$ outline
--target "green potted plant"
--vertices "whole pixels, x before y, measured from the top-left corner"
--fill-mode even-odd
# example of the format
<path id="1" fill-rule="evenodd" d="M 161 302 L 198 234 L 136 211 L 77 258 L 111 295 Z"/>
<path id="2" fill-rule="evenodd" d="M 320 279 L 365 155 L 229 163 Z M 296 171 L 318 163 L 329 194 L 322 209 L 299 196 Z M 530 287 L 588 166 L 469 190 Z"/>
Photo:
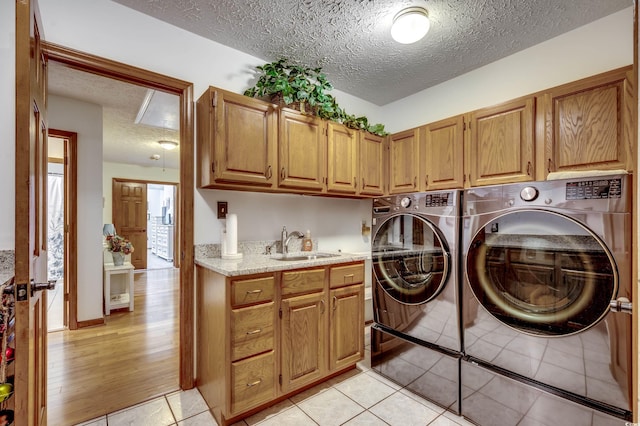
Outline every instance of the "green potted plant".
<path id="1" fill-rule="evenodd" d="M 311 68 L 291 63 L 285 59 L 280 60 L 256 67 L 260 75 L 254 86 L 244 91 L 245 96 L 267 99 L 282 106 L 287 106 L 305 113 L 318 116 L 324 119 L 340 122 L 353 129 L 362 129 L 381 136 L 388 134 L 384 131 L 384 125 L 378 124 L 370 126 L 366 117 L 355 117 L 347 114 L 337 103 L 334 97 L 327 92 L 333 89 L 332 85 L 327 79 L 326 75 L 322 73 L 321 68 Z"/>

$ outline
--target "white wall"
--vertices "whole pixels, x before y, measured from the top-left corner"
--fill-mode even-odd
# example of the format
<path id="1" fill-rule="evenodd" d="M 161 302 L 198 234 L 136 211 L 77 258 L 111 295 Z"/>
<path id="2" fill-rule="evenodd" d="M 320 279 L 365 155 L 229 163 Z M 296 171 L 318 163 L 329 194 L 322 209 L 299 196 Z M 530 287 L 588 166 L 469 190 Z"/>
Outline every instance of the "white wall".
<path id="1" fill-rule="evenodd" d="M 236 191 L 206 190 L 198 190 L 195 197 L 206 206 L 204 210 L 216 212 L 218 201 L 228 201 L 228 212 L 238 214 L 238 240 L 280 240 L 282 226 L 286 226 L 288 231 L 297 230 L 303 232 L 309 229 L 313 238 L 319 240 L 317 250 L 332 251 L 341 250 L 345 252 L 367 251 L 370 247 L 369 237 L 361 237 L 362 220 L 366 220 L 369 226 L 371 222 L 371 201 L 282 194 L 251 193 L 249 194 Z M 224 221 L 201 214 L 196 216 L 195 224 L 196 234 L 196 244 L 220 242 L 220 229 L 225 226 Z"/>
<path id="2" fill-rule="evenodd" d="M 179 183 L 179 170 L 166 168 L 156 167 L 148 167 L 116 163 L 103 162 L 102 195 L 104 199 L 104 206 L 102 210 L 102 217 L 103 223 L 111 223 L 112 215 L 112 178 L 136 179 L 173 183 Z"/>
<path id="3" fill-rule="evenodd" d="M 79 322 L 102 317 L 102 200 L 102 107 L 97 105 L 57 96 L 48 96 L 49 125 L 53 128 L 77 133 L 78 174 L 77 185 L 77 204 L 78 254 L 77 262 L 78 268 L 78 289 L 77 318 Z"/>
<path id="4" fill-rule="evenodd" d="M 15 155 L 15 14 L 15 2 L 5 1 L 0 1 L 0 62 L 2 69 L 0 76 L 0 153 L 0 183 L 0 197 L 3 206 L 0 210 L 0 250 L 13 250 L 15 246 Z"/>
<path id="5" fill-rule="evenodd" d="M 496 104 L 545 89 L 617 68 L 633 64 L 633 6 L 621 11 L 473 71 L 382 107 L 386 127 L 392 133 Z"/>

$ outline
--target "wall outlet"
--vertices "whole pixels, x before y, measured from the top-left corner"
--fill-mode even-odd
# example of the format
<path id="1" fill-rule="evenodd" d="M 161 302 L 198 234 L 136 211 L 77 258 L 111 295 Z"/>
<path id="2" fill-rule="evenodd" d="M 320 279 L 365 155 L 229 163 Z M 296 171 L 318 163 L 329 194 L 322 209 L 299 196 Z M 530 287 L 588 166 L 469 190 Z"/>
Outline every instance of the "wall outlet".
<path id="1" fill-rule="evenodd" d="M 217 204 L 217 218 L 220 219 L 225 219 L 228 211 L 228 203 L 225 201 L 218 201 Z"/>
<path id="2" fill-rule="evenodd" d="M 491 225 L 491 232 L 493 233 L 497 233 L 499 230 L 499 224 L 496 222 Z"/>

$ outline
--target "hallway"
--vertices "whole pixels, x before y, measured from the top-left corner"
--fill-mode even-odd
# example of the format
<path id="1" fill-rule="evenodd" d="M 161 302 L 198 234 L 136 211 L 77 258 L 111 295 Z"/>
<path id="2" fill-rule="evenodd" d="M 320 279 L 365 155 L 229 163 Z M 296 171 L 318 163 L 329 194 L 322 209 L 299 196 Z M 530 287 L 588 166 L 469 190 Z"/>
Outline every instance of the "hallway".
<path id="1" fill-rule="evenodd" d="M 71 332 L 67 330 L 48 333 L 48 426 L 76 424 L 179 389 L 178 362 L 179 328 L 179 269 L 161 269 L 134 273 L 135 299 L 135 309 L 132 313 L 125 310 L 116 311 L 106 318 L 104 326 L 88 327 Z"/>

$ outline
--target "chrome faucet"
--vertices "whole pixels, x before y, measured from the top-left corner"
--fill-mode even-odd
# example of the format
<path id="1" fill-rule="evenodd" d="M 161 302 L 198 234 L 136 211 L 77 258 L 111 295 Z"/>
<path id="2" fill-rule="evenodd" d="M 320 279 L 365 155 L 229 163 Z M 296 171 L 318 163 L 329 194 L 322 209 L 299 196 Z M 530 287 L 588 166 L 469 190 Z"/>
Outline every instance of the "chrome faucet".
<path id="1" fill-rule="evenodd" d="M 292 231 L 291 233 L 287 233 L 286 227 L 283 227 L 281 239 L 282 253 L 287 255 L 288 251 L 288 245 L 292 238 L 296 237 L 300 239 L 304 238 L 304 234 L 298 231 Z"/>

